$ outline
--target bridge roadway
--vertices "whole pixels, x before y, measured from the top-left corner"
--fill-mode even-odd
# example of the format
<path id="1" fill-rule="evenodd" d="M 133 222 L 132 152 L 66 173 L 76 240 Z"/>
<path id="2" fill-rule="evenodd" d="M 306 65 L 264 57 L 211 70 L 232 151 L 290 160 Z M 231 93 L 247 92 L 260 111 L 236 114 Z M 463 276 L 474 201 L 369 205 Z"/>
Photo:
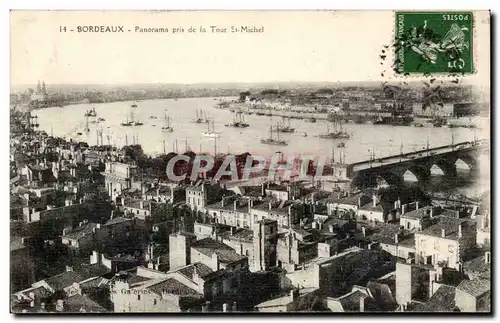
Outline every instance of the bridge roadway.
<path id="1" fill-rule="evenodd" d="M 463 142 L 452 145 L 447 145 L 418 151 L 404 154 L 391 156 L 358 162 L 350 164 L 349 167 L 352 172 L 357 172 L 369 169 L 374 168 L 392 165 L 408 161 L 412 161 L 431 156 L 444 154 L 487 146 L 489 142 L 486 140 L 479 140 L 477 141 Z"/>

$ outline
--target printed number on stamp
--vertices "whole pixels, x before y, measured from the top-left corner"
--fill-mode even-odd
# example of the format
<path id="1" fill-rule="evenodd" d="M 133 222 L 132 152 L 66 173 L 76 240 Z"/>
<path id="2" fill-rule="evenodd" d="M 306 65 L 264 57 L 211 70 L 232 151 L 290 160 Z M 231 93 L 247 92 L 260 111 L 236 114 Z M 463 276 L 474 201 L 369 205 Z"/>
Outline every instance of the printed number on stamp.
<path id="1" fill-rule="evenodd" d="M 473 13 L 467 12 L 396 12 L 395 19 L 395 69 L 397 73 L 404 74 L 460 73 L 464 74 L 473 72 L 473 56 L 472 52 L 473 32 Z"/>

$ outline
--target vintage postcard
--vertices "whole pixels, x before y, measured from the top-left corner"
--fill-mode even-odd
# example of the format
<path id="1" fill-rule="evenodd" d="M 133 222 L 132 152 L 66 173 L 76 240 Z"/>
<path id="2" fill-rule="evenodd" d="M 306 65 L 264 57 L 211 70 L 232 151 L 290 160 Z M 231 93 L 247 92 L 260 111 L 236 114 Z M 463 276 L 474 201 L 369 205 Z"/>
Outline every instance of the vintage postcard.
<path id="1" fill-rule="evenodd" d="M 490 11 L 32 11 L 14 10 L 10 12 L 11 57 L 10 130 L 10 309 L 14 314 L 63 313 L 196 313 L 309 312 L 336 313 L 491 312 L 490 137 Z"/>

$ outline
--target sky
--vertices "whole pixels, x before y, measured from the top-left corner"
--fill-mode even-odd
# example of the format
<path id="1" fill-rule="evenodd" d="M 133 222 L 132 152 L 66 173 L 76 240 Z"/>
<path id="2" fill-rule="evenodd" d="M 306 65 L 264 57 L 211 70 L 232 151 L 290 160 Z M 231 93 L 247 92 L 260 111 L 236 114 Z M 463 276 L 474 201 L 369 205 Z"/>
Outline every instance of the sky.
<path id="1" fill-rule="evenodd" d="M 385 80 L 391 77 L 389 71 L 380 76 L 384 70 L 390 70 L 391 55 L 382 66 L 379 56 L 382 46 L 392 44 L 394 25 L 393 11 L 262 11 L 258 12 L 188 11 L 177 12 L 139 11 L 12 11 L 11 16 L 11 85 L 33 84 L 42 79 L 48 84 L 104 84 L 151 83 L 300 82 L 338 82 Z M 489 26 L 484 15 L 479 15 L 477 19 L 475 34 L 477 74 L 469 78 L 484 81 L 489 79 Z M 124 26 L 125 33 L 77 33 L 77 27 L 91 25 Z M 134 33 L 136 27 L 149 27 L 184 28 L 184 33 Z M 263 33 L 229 33 L 230 26 L 253 26 L 265 28 Z M 212 33 L 210 25 L 228 29 L 226 33 Z M 198 30 L 193 33 L 188 32 L 190 25 Z M 206 33 L 199 32 L 200 26 L 205 26 Z M 60 27 L 66 27 L 67 32 L 60 32 Z"/>

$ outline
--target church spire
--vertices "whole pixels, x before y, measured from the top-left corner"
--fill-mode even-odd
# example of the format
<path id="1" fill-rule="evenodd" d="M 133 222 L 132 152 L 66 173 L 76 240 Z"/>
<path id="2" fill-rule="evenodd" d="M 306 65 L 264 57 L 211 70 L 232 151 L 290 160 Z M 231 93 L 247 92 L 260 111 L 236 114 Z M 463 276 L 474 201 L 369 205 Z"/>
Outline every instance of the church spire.
<path id="1" fill-rule="evenodd" d="M 41 93 L 41 87 L 40 80 L 38 80 L 37 89 L 37 93 Z"/>
<path id="2" fill-rule="evenodd" d="M 46 94 L 46 88 L 45 83 L 46 82 L 42 81 L 42 89 L 41 87 L 42 94 Z"/>

